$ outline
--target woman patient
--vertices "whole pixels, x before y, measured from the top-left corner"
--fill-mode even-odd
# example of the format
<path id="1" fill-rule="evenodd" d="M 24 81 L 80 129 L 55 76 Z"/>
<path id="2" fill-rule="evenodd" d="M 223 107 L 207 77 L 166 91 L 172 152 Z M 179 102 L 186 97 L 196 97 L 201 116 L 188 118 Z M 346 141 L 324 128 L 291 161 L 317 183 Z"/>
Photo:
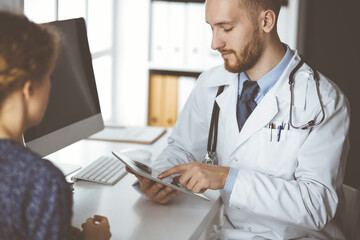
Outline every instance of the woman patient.
<path id="1" fill-rule="evenodd" d="M 0 11 L 0 210 L 1 214 L 0 223 L 0 239 L 49 240 L 67 240 L 72 239 L 101 240 L 110 239 L 111 235 L 109 223 L 105 217 L 97 216 L 88 219 L 82 225 L 82 231 L 71 226 L 72 206 L 72 194 L 63 174 L 51 162 L 42 159 L 36 154 L 27 149 L 23 146 L 22 135 L 27 129 L 40 123 L 46 109 L 50 90 L 50 75 L 53 69 L 57 54 L 58 36 L 55 30 L 29 21 L 25 16 L 12 14 L 7 12 Z"/>

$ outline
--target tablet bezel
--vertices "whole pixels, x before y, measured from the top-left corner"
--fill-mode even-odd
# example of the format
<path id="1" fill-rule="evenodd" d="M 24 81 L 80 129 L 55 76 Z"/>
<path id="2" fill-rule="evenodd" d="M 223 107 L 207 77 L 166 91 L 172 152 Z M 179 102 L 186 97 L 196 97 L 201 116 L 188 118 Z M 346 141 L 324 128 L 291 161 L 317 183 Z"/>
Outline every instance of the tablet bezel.
<path id="1" fill-rule="evenodd" d="M 152 175 L 142 169 L 138 167 L 133 163 L 136 160 L 132 160 L 123 154 L 112 151 L 112 154 L 128 167 L 135 173 L 141 176 L 149 179 L 162 184 L 171 188 L 187 194 L 196 197 L 210 201 L 209 200 L 209 198 L 202 194 L 198 194 L 191 191 L 183 187 L 180 187 L 162 180 L 152 176 Z M 154 171 L 154 169 L 151 170 Z M 155 171 L 159 172 L 156 170 L 155 170 Z"/>

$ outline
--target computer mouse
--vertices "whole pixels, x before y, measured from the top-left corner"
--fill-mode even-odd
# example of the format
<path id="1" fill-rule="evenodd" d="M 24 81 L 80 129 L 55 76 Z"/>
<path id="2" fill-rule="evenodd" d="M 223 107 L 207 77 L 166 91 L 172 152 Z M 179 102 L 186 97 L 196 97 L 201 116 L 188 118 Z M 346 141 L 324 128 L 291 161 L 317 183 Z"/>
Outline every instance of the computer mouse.
<path id="1" fill-rule="evenodd" d="M 142 149 L 130 149 L 132 150 L 127 150 L 123 152 L 124 155 L 128 157 L 132 160 L 143 162 L 145 162 L 150 161 L 152 154 L 150 151 Z"/>

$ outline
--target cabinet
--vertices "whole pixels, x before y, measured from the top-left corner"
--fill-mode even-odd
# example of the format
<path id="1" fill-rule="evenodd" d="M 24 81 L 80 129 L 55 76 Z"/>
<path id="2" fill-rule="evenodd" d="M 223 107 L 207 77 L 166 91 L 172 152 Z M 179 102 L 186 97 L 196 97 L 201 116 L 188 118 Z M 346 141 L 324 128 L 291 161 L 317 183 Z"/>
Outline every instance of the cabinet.
<path id="1" fill-rule="evenodd" d="M 205 23 L 205 1 L 158 1 L 152 0 L 150 6 L 149 63 L 149 93 L 148 116 L 148 125 L 170 127 L 174 125 L 177 119 L 177 116 L 193 87 L 195 81 L 199 74 L 205 70 L 217 65 L 222 64 L 222 59 L 219 53 L 211 49 L 211 28 Z"/>

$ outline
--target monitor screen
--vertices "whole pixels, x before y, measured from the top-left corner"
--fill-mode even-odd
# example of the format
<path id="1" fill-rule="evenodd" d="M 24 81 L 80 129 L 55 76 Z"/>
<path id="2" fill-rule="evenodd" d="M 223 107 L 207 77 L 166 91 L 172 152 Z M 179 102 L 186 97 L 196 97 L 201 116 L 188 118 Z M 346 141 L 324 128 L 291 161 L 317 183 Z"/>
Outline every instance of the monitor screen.
<path id="1" fill-rule="evenodd" d="M 77 18 L 68 20 L 45 23 L 56 27 L 59 30 L 61 38 L 58 57 L 54 70 L 51 76 L 51 91 L 48 106 L 42 122 L 38 125 L 26 131 L 24 135 L 24 141 L 27 147 L 41 155 L 45 156 L 71 144 L 77 141 L 87 137 L 103 129 L 104 125 L 101 113 L 93 70 L 91 55 L 89 49 L 85 22 L 83 18 Z"/>

